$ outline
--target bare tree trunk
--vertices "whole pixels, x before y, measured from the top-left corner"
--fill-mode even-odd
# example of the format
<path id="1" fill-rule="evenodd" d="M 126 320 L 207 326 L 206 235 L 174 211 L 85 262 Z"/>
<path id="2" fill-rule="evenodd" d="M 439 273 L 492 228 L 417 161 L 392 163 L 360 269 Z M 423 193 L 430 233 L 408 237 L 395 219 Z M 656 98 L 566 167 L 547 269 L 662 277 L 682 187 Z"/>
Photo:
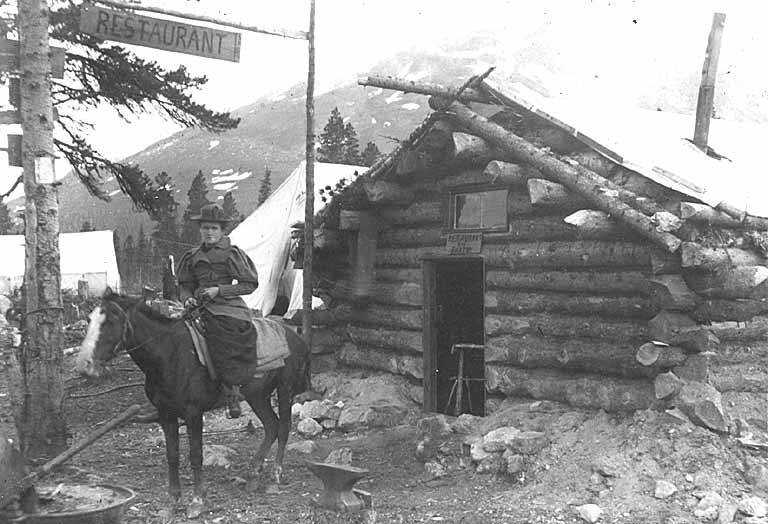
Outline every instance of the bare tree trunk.
<path id="1" fill-rule="evenodd" d="M 26 253 L 24 284 L 26 301 L 25 339 L 17 356 L 20 368 L 21 388 L 17 405 L 16 422 L 22 452 L 30 457 L 56 454 L 66 448 L 66 429 L 62 408 L 64 394 L 62 372 L 63 314 L 60 287 L 60 273 L 58 191 L 56 186 L 36 183 L 43 171 L 37 172 L 36 159 L 54 155 L 51 89 L 50 55 L 48 38 L 49 10 L 46 0 L 19 0 L 19 12 L 21 67 L 21 111 L 23 131 L 23 161 L 26 202 L 25 217 Z"/>

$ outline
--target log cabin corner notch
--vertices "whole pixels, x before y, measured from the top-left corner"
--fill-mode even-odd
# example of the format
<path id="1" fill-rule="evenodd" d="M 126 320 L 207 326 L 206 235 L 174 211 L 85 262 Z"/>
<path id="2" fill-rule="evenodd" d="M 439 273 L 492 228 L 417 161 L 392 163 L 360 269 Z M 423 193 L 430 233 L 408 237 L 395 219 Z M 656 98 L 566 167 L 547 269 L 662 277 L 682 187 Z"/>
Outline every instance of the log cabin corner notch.
<path id="1" fill-rule="evenodd" d="M 639 134 L 628 116 L 611 111 L 612 122 L 591 122 L 602 114 L 579 105 L 580 111 L 550 102 L 514 84 L 504 93 L 484 82 L 472 87 L 465 101 L 497 108 L 498 114 L 486 119 L 457 100 L 432 99 L 434 111 L 394 152 L 376 164 L 345 191 L 359 184 L 366 196 L 363 207 L 377 218 L 376 241 L 368 244 L 371 282 L 365 303 L 351 296 L 349 282 L 333 286 L 335 330 L 344 342 L 335 355 L 341 363 L 399 374 L 424 385 L 424 408 L 444 412 L 445 388 L 432 376 L 438 361 L 458 340 L 436 340 L 435 280 L 440 265 L 461 267 L 460 260 L 477 260 L 483 277 L 473 285 L 482 296 L 483 380 L 488 397 L 521 396 L 562 401 L 578 406 L 619 411 L 678 405 L 713 429 L 723 430 L 719 412 L 765 424 L 766 368 L 749 349 L 757 341 L 764 343 L 768 329 L 767 209 L 761 209 L 751 197 L 748 176 L 736 200 L 749 203 L 740 209 L 727 202 L 737 193 L 719 194 L 717 177 L 735 177 L 735 165 L 703 154 L 679 138 L 666 136 L 669 115 L 642 115 L 658 126 Z M 482 215 L 484 191 L 504 190 L 505 227 L 487 227 Z M 684 383 L 703 383 L 717 392 L 700 397 L 701 406 L 691 406 L 690 396 L 664 389 L 670 372 Z M 450 255 L 452 233 L 480 233 L 479 253 Z M 440 87 L 387 80 L 385 87 L 445 96 Z M 327 226 L 338 224 L 342 206 L 329 205 L 316 218 Z M 318 254 L 319 271 L 345 262 L 331 249 Z M 462 287 L 479 272 L 464 267 Z M 337 273 L 355 275 L 361 268 L 350 267 Z M 457 195 L 463 214 L 457 222 Z"/>

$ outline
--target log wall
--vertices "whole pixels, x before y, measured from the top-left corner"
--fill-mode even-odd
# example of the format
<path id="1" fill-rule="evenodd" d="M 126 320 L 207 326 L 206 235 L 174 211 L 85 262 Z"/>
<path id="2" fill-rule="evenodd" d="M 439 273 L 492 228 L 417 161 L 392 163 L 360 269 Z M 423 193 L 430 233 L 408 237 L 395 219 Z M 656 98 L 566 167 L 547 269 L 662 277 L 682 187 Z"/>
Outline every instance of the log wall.
<path id="1" fill-rule="evenodd" d="M 768 398 L 768 291 L 768 268 L 763 267 L 764 256 L 749 249 L 685 243 L 676 254 L 665 252 L 555 184 L 540 181 L 535 168 L 498 158 L 487 164 L 444 169 L 444 178 L 425 184 L 398 171 L 397 202 L 381 194 L 373 206 L 380 223 L 370 295 L 364 301 L 352 294 L 353 284 L 342 277 L 332 288 L 335 338 L 325 338 L 337 344 L 337 359 L 348 366 L 371 368 L 423 381 L 422 357 L 423 289 L 421 264 L 424 257 L 445 255 L 449 220 L 448 192 L 457 187 L 492 183 L 508 190 L 509 230 L 485 233 L 481 251 L 486 263 L 485 325 L 486 345 L 486 389 L 490 394 L 523 396 L 564 401 L 577 406 L 625 411 L 661 405 L 654 393 L 654 377 L 668 371 L 679 372 L 685 379 L 707 382 L 723 393 L 723 404 L 753 421 L 761 409 L 748 402 Z M 603 176 L 611 176 L 611 187 L 635 191 L 648 210 L 680 208 L 680 196 L 584 150 L 570 153 L 570 159 Z M 637 354 L 640 347 L 661 336 L 653 321 L 663 312 L 673 312 L 700 328 L 690 339 L 676 330 L 661 357 Z M 352 275 L 351 258 L 329 257 L 337 274 Z M 699 352 L 702 344 L 722 349 L 703 361 L 691 358 L 691 348 Z M 768 406 L 766 401 L 762 411 L 764 421 Z M 668 213 L 673 223 L 680 218 Z M 484 163 L 489 155 L 477 156 Z"/>

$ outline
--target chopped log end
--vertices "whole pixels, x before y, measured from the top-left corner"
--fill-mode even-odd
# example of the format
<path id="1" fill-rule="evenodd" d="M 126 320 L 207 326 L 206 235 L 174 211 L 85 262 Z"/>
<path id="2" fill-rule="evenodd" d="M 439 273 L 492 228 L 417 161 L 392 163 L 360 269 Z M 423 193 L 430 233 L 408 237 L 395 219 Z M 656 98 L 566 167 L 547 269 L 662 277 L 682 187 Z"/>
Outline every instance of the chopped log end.
<path id="1" fill-rule="evenodd" d="M 680 218 L 673 214 L 665 211 L 655 213 L 652 217 L 652 221 L 656 226 L 657 230 L 664 232 L 674 232 L 680 229 L 682 222 Z"/>
<path id="2" fill-rule="evenodd" d="M 656 363 L 661 353 L 661 346 L 651 343 L 646 343 L 640 347 L 636 355 L 636 360 L 644 366 L 650 366 Z"/>

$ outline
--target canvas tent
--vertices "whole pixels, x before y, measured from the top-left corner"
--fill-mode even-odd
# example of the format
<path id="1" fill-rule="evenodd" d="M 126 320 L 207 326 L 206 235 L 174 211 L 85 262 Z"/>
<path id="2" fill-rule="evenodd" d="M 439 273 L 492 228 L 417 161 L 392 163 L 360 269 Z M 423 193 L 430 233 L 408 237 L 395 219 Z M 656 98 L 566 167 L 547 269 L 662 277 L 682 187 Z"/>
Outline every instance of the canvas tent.
<path id="1" fill-rule="evenodd" d="M 244 298 L 250 308 L 259 311 L 266 316 L 272 311 L 278 295 L 283 294 L 290 300 L 286 318 L 302 308 L 302 290 L 303 286 L 302 271 L 293 268 L 293 263 L 289 258 L 290 236 L 290 226 L 304 219 L 306 173 L 304 160 L 301 163 L 271 195 L 268 199 L 230 233 L 231 242 L 245 251 L 255 263 L 258 272 L 259 286 L 255 292 Z M 323 163 L 315 163 L 315 213 L 324 207 L 320 192 L 327 186 L 333 187 L 343 178 L 351 179 L 356 171 L 361 173 L 367 169 L 359 166 Z M 321 303 L 318 298 L 314 300 L 313 307 Z"/>
<path id="2" fill-rule="evenodd" d="M 110 230 L 85 232 L 67 233 L 59 235 L 59 243 L 61 258 L 61 289 L 77 289 L 79 280 L 86 280 L 89 284 L 89 290 L 96 293 L 101 293 L 109 286 L 118 291 L 120 287 L 120 277 L 113 242 L 113 232 Z M 21 285 L 23 281 L 25 266 L 25 237 L 21 235 L 0 235 L 0 252 L 4 254 L 0 259 L 0 292 L 6 293 Z"/>

